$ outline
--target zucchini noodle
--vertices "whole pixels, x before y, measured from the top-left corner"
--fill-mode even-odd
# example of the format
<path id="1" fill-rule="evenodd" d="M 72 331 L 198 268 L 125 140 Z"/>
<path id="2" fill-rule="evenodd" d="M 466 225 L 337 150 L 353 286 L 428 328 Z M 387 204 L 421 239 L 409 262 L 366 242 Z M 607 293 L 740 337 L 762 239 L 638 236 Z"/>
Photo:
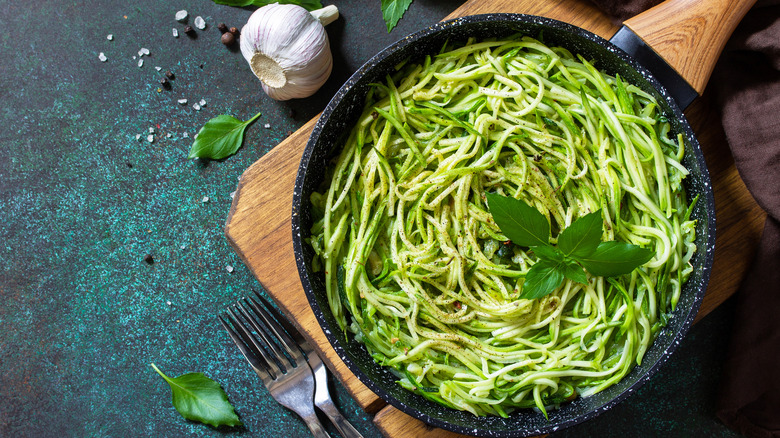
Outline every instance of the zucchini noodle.
<path id="1" fill-rule="evenodd" d="M 309 242 L 315 251 L 315 269 L 324 272 L 329 307 L 344 332 L 352 332 L 379 364 L 393 368 L 402 386 L 440 404 L 477 415 L 506 416 L 519 407 L 545 409 L 575 398 L 594 394 L 617 382 L 641 361 L 657 333 L 670 317 L 691 270 L 695 226 L 681 181 L 685 178 L 682 136 L 669 137 L 670 127 L 652 95 L 618 77 L 607 76 L 586 60 L 560 47 L 549 47 L 532 38 L 518 36 L 504 40 L 470 41 L 418 63 L 403 62 L 368 94 L 365 109 L 329 169 L 325 187 L 311 196 L 315 222 Z M 612 278 L 588 276 L 587 285 L 567 280 L 551 294 L 536 300 L 519 299 L 526 273 L 538 260 L 528 249 L 510 243 L 492 219 L 485 197 L 487 191 L 518 198 L 540 210 L 550 221 L 553 245 L 559 232 L 586 214 L 602 209 L 605 241 L 618 240 L 653 249 L 654 258 L 630 274 Z"/>

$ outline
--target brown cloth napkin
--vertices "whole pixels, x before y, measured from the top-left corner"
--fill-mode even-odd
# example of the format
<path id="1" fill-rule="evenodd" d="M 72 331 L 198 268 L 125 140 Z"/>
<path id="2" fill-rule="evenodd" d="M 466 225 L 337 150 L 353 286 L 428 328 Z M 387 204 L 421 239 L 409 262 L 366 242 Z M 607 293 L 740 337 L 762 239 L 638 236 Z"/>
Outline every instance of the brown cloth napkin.
<path id="1" fill-rule="evenodd" d="M 768 214 L 759 248 L 754 261 L 736 296 L 736 310 L 732 337 L 725 366 L 717 415 L 725 424 L 749 437 L 780 437 L 780 1 L 763 1 L 754 6 L 734 33 L 717 64 L 710 83 L 716 93 L 721 110 L 723 126 L 739 173 L 757 202 Z"/>
<path id="2" fill-rule="evenodd" d="M 750 438 L 780 437 L 780 0 L 759 1 L 751 9 L 733 34 L 716 66 L 707 91 L 715 94 L 721 111 L 723 127 L 738 170 L 747 187 L 758 203 L 768 214 L 758 252 L 748 273 L 735 297 L 736 305 L 732 337 L 721 383 L 721 393 L 716 415 L 729 427 Z M 661 0 L 591 0 L 601 9 L 621 21 L 657 4 Z"/>

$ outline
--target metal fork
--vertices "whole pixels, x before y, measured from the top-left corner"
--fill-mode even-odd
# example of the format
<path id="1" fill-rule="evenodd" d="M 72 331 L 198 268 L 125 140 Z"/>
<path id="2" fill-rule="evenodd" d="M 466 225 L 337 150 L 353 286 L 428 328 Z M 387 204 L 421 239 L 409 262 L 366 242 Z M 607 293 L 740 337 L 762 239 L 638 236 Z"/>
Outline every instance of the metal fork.
<path id="1" fill-rule="evenodd" d="M 312 406 L 312 395 L 316 384 L 315 403 L 331 420 L 344 438 L 363 438 L 358 431 L 342 416 L 333 403 L 328 391 L 326 370 L 319 357 L 301 335 L 285 318 L 281 316 L 255 290 L 255 294 L 262 304 L 252 298 L 245 298 L 227 310 L 225 317 L 219 316 L 220 321 L 252 367 L 261 378 L 271 394 L 279 403 L 297 413 L 305 422 L 315 437 L 327 437 L 327 434 L 317 418 Z M 306 361 L 296 343 L 303 349 L 307 356 L 309 366 L 305 365 Z M 284 349 L 284 353 L 269 337 L 275 338 Z M 253 335 L 252 328 L 257 335 Z M 295 338 L 295 343 L 290 337 Z"/>
<path id="2" fill-rule="evenodd" d="M 284 355 L 275 343 L 270 340 L 258 321 L 267 319 L 257 304 L 245 298 L 227 310 L 225 317 L 219 316 L 220 321 L 242 353 L 276 401 L 298 414 L 304 421 L 314 436 L 318 438 L 328 438 L 329 436 L 318 419 L 314 410 L 313 397 L 315 382 L 310 368 L 305 364 L 305 360 L 297 349 L 287 349 L 294 362 Z M 266 328 L 272 325 L 265 321 Z M 254 317 L 249 313 L 254 312 Z M 252 329 L 257 335 L 253 334 Z"/>
<path id="3" fill-rule="evenodd" d="M 275 312 L 268 302 L 253 289 L 254 294 L 263 304 L 268 311 L 273 313 L 283 329 L 280 334 L 289 334 L 300 348 L 306 356 L 309 365 L 313 372 L 316 384 L 315 388 L 314 401 L 315 406 L 321 410 L 331 421 L 337 429 L 343 438 L 364 438 L 340 412 L 334 404 L 328 389 L 327 378 L 327 369 L 319 356 L 304 337 L 300 333 L 287 319 Z M 288 337 L 287 344 L 290 344 Z"/>

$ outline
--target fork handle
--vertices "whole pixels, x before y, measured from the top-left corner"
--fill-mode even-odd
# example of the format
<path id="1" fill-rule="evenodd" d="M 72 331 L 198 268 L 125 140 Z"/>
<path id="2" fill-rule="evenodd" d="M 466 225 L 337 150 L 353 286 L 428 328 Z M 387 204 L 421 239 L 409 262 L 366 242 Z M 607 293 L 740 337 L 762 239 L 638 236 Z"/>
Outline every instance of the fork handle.
<path id="1" fill-rule="evenodd" d="M 309 429 L 312 433 L 315 438 L 330 438 L 329 434 L 325 430 L 317 417 L 313 409 L 311 413 L 301 417 L 304 421 Z"/>
<path id="2" fill-rule="evenodd" d="M 343 438 L 364 438 L 343 415 L 338 410 L 332 402 L 329 399 L 316 405 L 331 421 L 335 426 Z"/>

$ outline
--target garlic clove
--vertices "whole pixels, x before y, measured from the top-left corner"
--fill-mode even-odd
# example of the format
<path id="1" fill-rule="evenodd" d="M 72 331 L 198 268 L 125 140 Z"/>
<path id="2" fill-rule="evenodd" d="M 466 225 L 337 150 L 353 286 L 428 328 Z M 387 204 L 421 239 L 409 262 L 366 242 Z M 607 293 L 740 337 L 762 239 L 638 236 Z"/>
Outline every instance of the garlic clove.
<path id="1" fill-rule="evenodd" d="M 241 32 L 240 49 L 255 75 L 261 80 L 264 91 L 271 97 L 277 100 L 284 100 L 307 97 L 315 93 L 326 81 L 332 70 L 332 58 L 328 38 L 323 25 L 331 22 L 338 17 L 338 9 L 333 5 L 310 13 L 300 6 L 272 4 L 260 8 L 254 12 Z"/>

